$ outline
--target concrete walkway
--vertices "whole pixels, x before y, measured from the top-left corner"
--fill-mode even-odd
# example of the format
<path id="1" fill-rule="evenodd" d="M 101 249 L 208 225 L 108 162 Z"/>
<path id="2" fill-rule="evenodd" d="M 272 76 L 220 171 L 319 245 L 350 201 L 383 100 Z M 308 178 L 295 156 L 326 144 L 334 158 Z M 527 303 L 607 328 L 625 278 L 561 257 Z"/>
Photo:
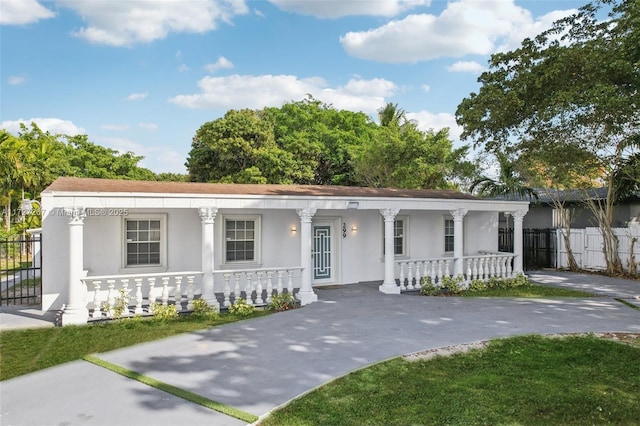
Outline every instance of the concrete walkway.
<path id="1" fill-rule="evenodd" d="M 446 298 L 384 295 L 377 291 L 377 285 L 358 284 L 335 289 L 317 289 L 319 302 L 300 309 L 178 336 L 98 355 L 102 359 L 259 416 L 303 393 L 341 375 L 376 362 L 408 353 L 445 346 L 515 335 L 538 333 L 603 332 L 610 331 L 640 333 L 640 312 L 609 297 L 558 299 Z M 5 425 L 173 425 L 177 424 L 238 425 L 242 422 L 156 390 L 83 361 L 78 361 L 0 383 L 0 424 Z M 555 271 L 531 277 L 568 285 L 573 281 L 577 287 L 586 284 L 583 276 L 555 275 Z M 630 287 L 621 291 L 633 295 L 635 282 L 629 282 Z"/>

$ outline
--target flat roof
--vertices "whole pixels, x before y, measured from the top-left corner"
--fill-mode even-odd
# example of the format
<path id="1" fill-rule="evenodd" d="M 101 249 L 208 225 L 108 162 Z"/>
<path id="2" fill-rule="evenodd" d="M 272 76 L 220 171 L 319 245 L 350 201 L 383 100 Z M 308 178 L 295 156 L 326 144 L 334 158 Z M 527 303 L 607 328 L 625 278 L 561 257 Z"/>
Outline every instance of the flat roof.
<path id="1" fill-rule="evenodd" d="M 110 179 L 63 177 L 59 177 L 43 191 L 44 193 L 65 192 L 116 193 L 186 194 L 215 195 L 309 196 L 320 197 L 373 197 L 396 198 L 448 199 L 477 200 L 478 198 L 468 194 L 453 190 L 409 189 L 379 188 L 321 185 L 299 185 L 253 184 L 209 183 L 183 182 L 145 181 Z"/>

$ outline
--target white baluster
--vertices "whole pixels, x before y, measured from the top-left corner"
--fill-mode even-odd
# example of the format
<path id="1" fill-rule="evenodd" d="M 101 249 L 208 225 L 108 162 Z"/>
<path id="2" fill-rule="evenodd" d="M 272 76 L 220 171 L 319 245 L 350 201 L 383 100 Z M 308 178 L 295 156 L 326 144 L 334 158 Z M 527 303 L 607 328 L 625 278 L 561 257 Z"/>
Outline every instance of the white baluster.
<path id="1" fill-rule="evenodd" d="M 92 318 L 98 318 L 102 316 L 101 308 L 100 303 L 101 303 L 100 298 L 100 293 L 101 285 L 102 281 L 96 280 L 98 281 L 93 281 L 94 291 L 93 305 L 94 309 L 92 314 Z"/>
<path id="2" fill-rule="evenodd" d="M 399 282 L 400 286 L 406 288 L 405 279 L 405 262 L 399 262 L 400 275 Z"/>
<path id="3" fill-rule="evenodd" d="M 492 256 L 490 265 L 491 269 L 491 277 L 495 277 L 497 276 L 496 269 L 496 258 Z"/>
<path id="4" fill-rule="evenodd" d="M 234 303 L 239 300 L 240 300 L 241 294 L 240 282 L 241 278 L 241 274 L 240 272 L 236 272 L 235 274 L 234 272 Z"/>
<path id="5" fill-rule="evenodd" d="M 513 256 L 509 256 L 507 259 L 507 276 L 510 278 L 514 277 L 512 266 L 513 258 Z"/>
<path id="6" fill-rule="evenodd" d="M 448 259 L 446 260 L 445 261 L 445 268 L 444 266 L 445 272 L 445 276 L 450 276 L 452 275 L 450 271 L 450 265 L 451 261 Z"/>
<path id="7" fill-rule="evenodd" d="M 193 310 L 194 290 L 194 284 L 195 276 L 191 275 L 187 276 L 187 310 Z"/>
<path id="8" fill-rule="evenodd" d="M 430 264 L 430 276 L 432 285 L 435 285 L 436 283 L 436 275 L 437 269 L 436 261 L 431 261 Z"/>
<path id="9" fill-rule="evenodd" d="M 291 270 L 287 270 L 288 280 L 287 285 L 287 289 L 291 296 L 295 298 L 294 294 L 294 290 L 293 275 L 293 271 Z"/>
<path id="10" fill-rule="evenodd" d="M 473 279 L 472 270 L 472 265 L 473 259 L 469 258 L 466 259 L 467 268 L 466 275 L 466 279 L 465 281 L 469 282 Z"/>
<path id="11" fill-rule="evenodd" d="M 129 285 L 129 279 L 121 279 L 123 293 L 118 296 L 126 298 L 125 299 L 126 305 L 123 310 L 121 314 L 123 316 L 127 315 L 130 313 L 129 309 L 129 305 L 130 291 L 128 287 Z"/>
<path id="12" fill-rule="evenodd" d="M 134 280 L 136 288 L 135 297 L 135 306 L 134 313 L 137 314 L 142 314 L 143 312 L 142 304 L 143 300 L 142 291 L 142 284 L 143 278 L 135 278 Z"/>
<path id="13" fill-rule="evenodd" d="M 254 304 L 252 298 L 253 300 L 253 285 L 252 280 L 253 274 L 252 272 L 248 272 L 245 276 L 246 280 L 245 291 L 245 300 L 247 304 L 252 305 Z"/>
<path id="14" fill-rule="evenodd" d="M 149 285 L 148 304 L 148 311 L 149 313 L 153 313 L 153 306 L 156 302 L 155 287 L 156 278 L 154 277 L 149 277 L 148 280 Z"/>
<path id="15" fill-rule="evenodd" d="M 439 260 L 441 261 L 437 261 L 437 275 L 438 285 L 441 286 L 442 286 L 442 282 L 443 272 L 442 268 L 443 266 L 443 261 Z"/>
<path id="16" fill-rule="evenodd" d="M 415 277 L 415 282 L 413 286 L 411 287 L 414 289 L 418 289 L 420 288 L 421 274 L 421 267 L 423 263 L 423 262 L 418 261 L 420 262 L 416 262 Z"/>
<path id="17" fill-rule="evenodd" d="M 283 277 L 284 271 L 280 270 L 277 271 L 278 276 L 277 289 L 277 294 L 282 294 L 283 292 Z"/>
<path id="18" fill-rule="evenodd" d="M 175 277 L 175 297 L 174 295 L 176 311 L 179 312 L 182 310 L 182 291 L 181 286 L 183 277 L 180 275 Z"/>
<path id="19" fill-rule="evenodd" d="M 110 318 L 113 317 L 114 313 L 113 308 L 115 304 L 115 280 L 111 279 L 112 280 L 107 280 L 108 287 L 107 304 L 107 309 L 106 316 Z"/>
<path id="20" fill-rule="evenodd" d="M 406 290 L 413 287 L 413 271 L 414 263 L 412 262 L 408 262 L 407 265 L 407 282 L 404 286 L 405 291 Z"/>
<path id="21" fill-rule="evenodd" d="M 166 276 L 164 276 L 160 279 L 162 279 L 162 296 L 161 294 L 162 299 L 162 303 L 163 307 L 168 305 L 169 293 L 169 287 L 168 289 L 170 277 Z"/>
<path id="22" fill-rule="evenodd" d="M 484 281 L 485 280 L 486 280 L 484 267 L 485 261 L 483 257 L 480 257 L 478 260 L 478 278 Z"/>
<path id="23" fill-rule="evenodd" d="M 261 305 L 259 304 L 264 304 L 264 301 L 262 297 L 263 289 L 263 278 L 264 272 L 260 271 L 256 273 L 257 278 L 256 287 L 256 304 Z"/>
<path id="24" fill-rule="evenodd" d="M 230 289 L 230 283 L 229 285 L 231 275 L 230 273 L 226 273 L 224 274 L 223 274 L 225 282 L 224 289 L 224 297 L 223 306 L 227 307 L 231 306 L 230 297 L 231 290 Z"/>
<path id="25" fill-rule="evenodd" d="M 267 294 L 266 303 L 269 304 L 272 302 L 272 298 L 273 288 L 272 278 L 273 272 L 271 271 L 267 271 L 266 276 L 267 274 L 267 285 L 266 290 L 267 288 Z"/>

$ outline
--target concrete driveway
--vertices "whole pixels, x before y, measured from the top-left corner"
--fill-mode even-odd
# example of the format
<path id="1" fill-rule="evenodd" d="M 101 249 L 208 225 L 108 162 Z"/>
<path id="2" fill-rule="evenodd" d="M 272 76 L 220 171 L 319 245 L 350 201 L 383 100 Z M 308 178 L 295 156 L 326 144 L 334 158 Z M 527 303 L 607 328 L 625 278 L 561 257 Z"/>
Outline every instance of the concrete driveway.
<path id="1" fill-rule="evenodd" d="M 385 295 L 377 291 L 377 284 L 358 284 L 330 289 L 317 289 L 319 301 L 304 308 L 178 336 L 98 355 L 101 359 L 259 416 L 336 377 L 378 361 L 417 351 L 513 335 L 611 331 L 640 333 L 640 312 L 609 297 L 536 299 L 498 298 L 440 298 L 403 295 Z M 78 361 L 0 383 L 1 409 L 0 423 L 4 425 L 170 425 L 180 424 L 237 425 L 243 422 L 155 390 L 84 361 Z"/>

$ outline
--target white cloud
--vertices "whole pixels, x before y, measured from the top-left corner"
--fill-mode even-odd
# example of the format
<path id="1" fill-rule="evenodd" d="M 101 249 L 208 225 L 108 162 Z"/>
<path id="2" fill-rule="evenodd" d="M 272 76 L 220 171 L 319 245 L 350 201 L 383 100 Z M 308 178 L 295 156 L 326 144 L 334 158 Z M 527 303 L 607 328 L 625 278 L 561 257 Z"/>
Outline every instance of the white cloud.
<path id="1" fill-rule="evenodd" d="M 448 67 L 447 66 L 447 70 L 451 72 L 461 72 L 480 73 L 485 70 L 485 67 L 477 62 L 473 61 L 458 61 Z"/>
<path id="2" fill-rule="evenodd" d="M 215 63 L 205 65 L 205 69 L 210 73 L 214 73 L 219 70 L 222 69 L 232 69 L 234 66 L 232 62 L 231 62 L 226 58 L 222 56 L 221 55 Z"/>
<path id="3" fill-rule="evenodd" d="M 178 66 L 178 71 L 180 72 L 184 72 L 189 71 L 189 67 L 185 64 L 180 64 L 182 65 Z"/>
<path id="4" fill-rule="evenodd" d="M 23 84 L 26 80 L 26 78 L 22 76 L 10 76 L 8 79 L 8 84 L 14 86 Z"/>
<path id="5" fill-rule="evenodd" d="M 138 156 L 142 156 L 145 158 L 138 164 L 142 167 L 148 168 L 157 173 L 165 172 L 182 173 L 186 173 L 186 167 L 183 165 L 188 154 L 179 152 L 168 146 L 160 145 L 146 146 L 127 138 L 103 137 L 99 136 L 95 138 L 95 142 L 101 145 L 115 150 L 120 153 L 131 152 Z"/>
<path id="6" fill-rule="evenodd" d="M 126 100 L 135 101 L 145 99 L 148 95 L 148 93 L 144 92 L 146 93 L 133 93 L 127 96 Z"/>
<path id="7" fill-rule="evenodd" d="M 457 125 L 454 115 L 449 113 L 434 113 L 427 111 L 422 111 L 415 113 L 406 113 L 408 119 L 416 121 L 419 129 L 424 131 L 432 129 L 438 131 L 448 126 L 450 139 L 454 141 L 459 141 L 463 128 Z"/>
<path id="8" fill-rule="evenodd" d="M 351 0 L 268 0 L 282 10 L 305 15 L 311 15 L 320 18 L 335 18 L 360 15 L 392 17 L 397 15 L 407 10 L 420 6 L 429 6 L 432 0 L 383 0 L 375 1 Z"/>
<path id="9" fill-rule="evenodd" d="M 556 11 L 534 20 L 529 11 L 515 4 L 513 0 L 460 0 L 448 4 L 445 10 L 438 16 L 430 14 L 412 14 L 400 20 L 393 20 L 380 27 L 364 31 L 348 32 L 339 39 L 346 53 L 359 58 L 390 63 L 412 63 L 444 57 L 461 57 L 468 54 L 487 55 L 503 49 L 516 47 L 526 36 L 533 36 L 548 28 L 555 19 L 571 14 L 575 10 Z"/>
<path id="10" fill-rule="evenodd" d="M 20 131 L 20 123 L 24 123 L 29 130 L 32 122 L 36 123 L 39 128 L 43 131 L 47 131 L 53 134 L 62 134 L 72 136 L 86 133 L 84 129 L 77 126 L 70 121 L 57 118 L 32 118 L 27 120 L 23 119 L 3 121 L 0 125 L 0 128 L 7 130 L 10 133 L 17 135 Z"/>
<path id="11" fill-rule="evenodd" d="M 421 86 L 423 90 L 425 93 L 429 93 L 431 89 L 431 87 L 429 85 L 425 84 Z"/>
<path id="12" fill-rule="evenodd" d="M 370 113 L 374 113 L 385 104 L 385 98 L 393 95 L 397 89 L 395 83 L 382 79 L 363 80 L 359 79 L 351 79 L 345 86 L 329 87 L 320 77 L 314 77 L 303 79 L 290 75 L 264 75 L 260 76 L 240 75 L 232 75 L 221 77 L 206 76 L 197 83 L 202 93 L 189 95 L 180 95 L 170 98 L 169 102 L 188 108 L 217 109 L 239 109 L 243 108 L 260 109 L 266 106 L 281 106 L 284 102 L 300 100 L 310 93 L 314 98 L 333 105 L 337 108 Z"/>
<path id="13" fill-rule="evenodd" d="M 123 131 L 129 129 L 129 126 L 127 125 L 107 124 L 99 126 L 101 129 L 115 131 Z"/>
<path id="14" fill-rule="evenodd" d="M 54 17 L 55 13 L 41 5 L 37 0 L 2 0 L 1 6 L 2 8 L 2 13 L 0 13 L 0 25 L 21 25 L 33 23 L 43 19 L 48 19 Z"/>
<path id="15" fill-rule="evenodd" d="M 158 126 L 157 124 L 153 123 L 138 123 L 138 127 L 146 131 L 153 131 L 157 130 Z"/>
<path id="16" fill-rule="evenodd" d="M 234 16 L 247 13 L 248 9 L 244 0 L 204 0 L 196 1 L 168 0 L 158 1 L 136 0 L 93 0 L 89 1 L 61 0 L 60 4 L 73 10 L 87 22 L 87 26 L 80 29 L 72 34 L 93 43 L 117 46 L 128 46 L 138 43 L 146 43 L 165 38 L 169 33 L 202 33 L 210 31 L 217 27 L 218 22 L 229 22 Z"/>

